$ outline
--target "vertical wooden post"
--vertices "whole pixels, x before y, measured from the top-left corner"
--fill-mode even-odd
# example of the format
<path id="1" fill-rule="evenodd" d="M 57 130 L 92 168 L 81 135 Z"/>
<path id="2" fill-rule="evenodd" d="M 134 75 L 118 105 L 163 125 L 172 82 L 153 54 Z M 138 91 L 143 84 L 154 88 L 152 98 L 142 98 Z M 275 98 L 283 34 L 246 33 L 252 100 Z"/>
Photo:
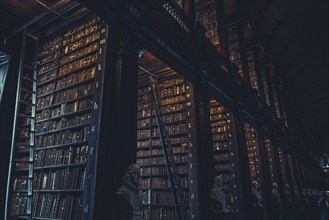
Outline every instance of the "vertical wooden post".
<path id="1" fill-rule="evenodd" d="M 110 36 L 110 52 L 108 58 L 108 62 L 103 85 L 104 89 L 100 143 L 98 156 L 97 181 L 94 216 L 95 219 L 99 219 L 110 218 L 115 219 L 115 192 L 121 183 L 123 175 L 130 164 L 136 163 L 137 115 L 138 70 L 138 55 L 136 45 L 137 40 L 132 36 L 128 25 L 122 23 L 122 19 L 124 11 L 122 7 L 118 14 L 118 21 L 117 25 L 111 29 L 112 36 Z"/>
<path id="2" fill-rule="evenodd" d="M 237 107 L 233 114 L 235 117 L 235 123 L 237 151 L 238 151 L 237 155 L 239 160 L 239 165 L 241 184 L 241 201 L 243 205 L 241 208 L 239 216 L 242 219 L 246 219 L 249 215 L 250 217 L 251 199 L 251 180 L 249 167 L 248 154 L 244 127 L 244 123 L 242 113 L 239 109 L 239 107 Z"/>
<path id="3" fill-rule="evenodd" d="M 211 211 L 209 208 L 211 203 L 209 195 L 213 182 L 213 178 L 215 174 L 214 165 L 212 145 L 211 140 L 212 140 L 211 133 L 209 114 L 209 101 L 206 94 L 198 90 L 196 93 L 196 98 L 197 102 L 196 107 L 197 107 L 196 118 L 196 127 L 198 154 L 198 163 L 199 165 L 198 170 L 199 190 L 199 194 L 200 202 L 199 200 L 200 210 L 200 217 L 204 217 L 206 218 Z"/>

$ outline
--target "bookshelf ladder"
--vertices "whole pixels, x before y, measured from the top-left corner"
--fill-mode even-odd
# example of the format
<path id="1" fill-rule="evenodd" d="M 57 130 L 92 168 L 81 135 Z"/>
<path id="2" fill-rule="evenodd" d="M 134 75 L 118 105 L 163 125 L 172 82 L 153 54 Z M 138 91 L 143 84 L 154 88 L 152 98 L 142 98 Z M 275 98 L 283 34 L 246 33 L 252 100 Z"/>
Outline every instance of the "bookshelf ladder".
<path id="1" fill-rule="evenodd" d="M 7 197 L 5 219 L 15 218 L 32 219 L 33 189 L 34 152 L 35 142 L 36 102 L 37 72 L 38 38 L 32 35 L 25 30 L 23 36 L 20 58 L 19 65 L 18 82 L 16 96 L 15 114 L 11 150 L 11 154 L 9 170 L 9 175 L 7 187 Z M 15 166 L 18 162 L 20 164 L 25 168 L 20 170 L 19 178 L 25 180 L 26 188 L 23 190 L 14 193 L 10 181 L 17 170 Z M 23 160 L 15 159 L 17 151 L 21 153 L 26 153 L 27 156 Z M 20 210 L 13 215 L 9 213 L 9 209 L 16 209 Z M 12 199 L 16 197 L 16 200 Z"/>
<path id="2" fill-rule="evenodd" d="M 157 77 L 153 74 L 147 70 L 140 66 L 139 68 L 143 70 L 148 76 L 149 80 L 151 84 L 151 91 L 152 95 L 151 95 L 154 106 L 154 110 L 158 127 L 162 149 L 164 157 L 166 169 L 169 180 L 171 193 L 174 204 L 175 214 L 177 220 L 181 220 L 182 216 L 179 201 L 183 202 L 183 191 L 180 184 L 180 178 L 178 174 L 176 165 L 173 153 L 173 148 L 171 144 L 169 135 L 166 131 L 166 125 L 163 121 L 163 117 L 162 117 L 159 99 L 159 93 L 157 83 Z"/>

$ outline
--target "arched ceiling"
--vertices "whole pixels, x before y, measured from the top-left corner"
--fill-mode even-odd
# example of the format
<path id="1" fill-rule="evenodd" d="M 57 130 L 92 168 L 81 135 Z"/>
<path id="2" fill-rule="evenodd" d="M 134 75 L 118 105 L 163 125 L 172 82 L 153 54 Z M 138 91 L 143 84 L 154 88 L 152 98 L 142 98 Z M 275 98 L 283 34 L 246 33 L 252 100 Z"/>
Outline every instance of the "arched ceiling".
<path id="1" fill-rule="evenodd" d="M 264 47 L 274 67 L 277 74 L 282 78 L 287 96 L 292 102 L 319 144 L 321 148 L 329 148 L 329 135 L 328 126 L 329 122 L 328 87 L 328 25 L 328 1 L 286 1 L 278 0 L 272 1 L 258 0 L 256 1 L 240 1 L 241 5 L 241 9 L 245 17 L 250 23 L 256 36 Z"/>

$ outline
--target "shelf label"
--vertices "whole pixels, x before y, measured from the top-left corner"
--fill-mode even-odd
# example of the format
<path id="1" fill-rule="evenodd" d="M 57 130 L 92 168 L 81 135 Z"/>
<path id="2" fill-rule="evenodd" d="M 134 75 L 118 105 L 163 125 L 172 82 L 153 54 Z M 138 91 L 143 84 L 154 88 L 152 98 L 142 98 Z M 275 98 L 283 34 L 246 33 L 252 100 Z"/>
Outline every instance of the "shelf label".
<path id="1" fill-rule="evenodd" d="M 95 132 L 96 130 L 96 126 L 92 126 L 91 129 L 92 132 Z"/>
<path id="2" fill-rule="evenodd" d="M 88 213 L 89 209 L 89 205 L 88 205 L 84 208 L 84 212 L 87 213 Z"/>
<path id="3" fill-rule="evenodd" d="M 98 105 L 95 101 L 94 103 L 94 110 L 97 110 L 98 109 Z"/>

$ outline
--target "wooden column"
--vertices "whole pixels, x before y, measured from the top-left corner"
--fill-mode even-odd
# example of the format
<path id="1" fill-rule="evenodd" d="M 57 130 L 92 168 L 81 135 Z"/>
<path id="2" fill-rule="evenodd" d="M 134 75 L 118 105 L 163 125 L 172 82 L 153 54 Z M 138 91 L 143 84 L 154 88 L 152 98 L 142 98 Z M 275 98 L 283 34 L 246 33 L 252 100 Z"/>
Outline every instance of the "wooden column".
<path id="1" fill-rule="evenodd" d="M 285 153 L 284 156 L 285 164 L 287 168 L 288 184 L 289 184 L 291 188 L 295 185 L 296 185 L 296 180 L 295 173 L 294 173 L 292 161 L 290 155 L 287 154 L 289 153 Z"/>
<path id="2" fill-rule="evenodd" d="M 284 195 L 284 185 L 285 185 L 283 177 L 282 169 L 284 169 L 281 165 L 280 161 L 279 154 L 278 146 L 276 145 L 274 146 L 273 147 L 273 151 L 275 167 L 276 168 L 277 180 L 278 185 L 281 198 L 281 201 L 283 201 Z"/>
<path id="3" fill-rule="evenodd" d="M 249 83 L 250 85 L 250 76 L 248 64 L 246 52 L 245 43 L 245 35 L 244 33 L 245 25 L 243 22 L 239 22 L 237 26 L 237 29 L 239 38 L 238 38 L 240 49 L 240 57 L 243 71 L 244 79 L 246 79 Z"/>
<path id="4" fill-rule="evenodd" d="M 300 187 L 298 188 L 301 188 L 303 183 L 302 182 L 301 176 L 300 175 L 300 171 L 298 166 L 298 162 L 296 157 L 292 157 L 291 160 L 292 158 L 292 163 L 295 176 L 296 180 L 295 186 L 296 185 Z"/>
<path id="5" fill-rule="evenodd" d="M 261 73 L 260 60 L 260 47 L 258 44 L 254 49 L 255 66 L 256 73 L 258 86 L 259 90 L 260 97 L 265 101 L 264 86 L 262 79 Z"/>
<path id="6" fill-rule="evenodd" d="M 247 217 L 251 215 L 250 211 L 251 205 L 251 180 L 249 166 L 248 155 L 244 126 L 244 122 L 243 118 L 242 113 L 239 109 L 239 107 L 237 107 L 233 114 L 235 117 L 235 130 L 236 136 L 237 154 L 239 162 L 239 166 L 241 183 L 241 201 L 242 205 L 239 216 L 239 219 L 244 219 L 249 218 Z"/>
<path id="7" fill-rule="evenodd" d="M 264 140 L 264 135 L 262 131 L 262 126 L 260 125 L 256 127 L 258 142 L 258 147 L 260 158 L 259 156 L 261 168 L 261 181 L 262 179 L 261 187 L 263 190 L 263 200 L 264 218 L 266 219 L 268 218 L 270 213 L 269 213 L 272 196 L 271 195 L 272 184 L 269 167 L 269 158 L 267 157 Z"/>
<path id="8" fill-rule="evenodd" d="M 96 196 L 95 201 L 94 219 L 115 219 L 115 193 L 121 183 L 123 175 L 130 164 L 136 163 L 136 153 L 137 149 L 136 145 L 137 133 L 136 135 L 137 121 L 138 63 L 138 59 L 136 43 L 138 41 L 131 34 L 128 24 L 122 23 L 122 14 L 120 14 L 118 20 L 117 26 L 110 30 L 111 37 L 109 45 L 110 49 L 107 57 L 107 61 L 104 84 L 103 106 L 102 110 L 101 133 L 98 156 Z"/>
<path id="9" fill-rule="evenodd" d="M 217 28 L 218 32 L 220 46 L 220 50 L 223 55 L 229 60 L 229 53 L 228 40 L 226 26 L 226 19 L 224 5 L 224 0 L 218 0 L 220 1 L 216 1 Z"/>
<path id="10" fill-rule="evenodd" d="M 199 164 L 198 171 L 199 190 L 199 194 L 200 202 L 199 200 L 200 210 L 200 217 L 206 218 L 211 211 L 210 209 L 211 205 L 211 200 L 209 196 L 210 191 L 212 187 L 213 181 L 215 175 L 213 153 L 212 144 L 212 140 L 210 124 L 209 111 L 209 101 L 207 95 L 201 91 L 197 89 L 196 95 L 197 99 L 197 103 L 196 105 L 197 109 L 196 114 L 196 132 L 197 140 L 198 166 Z"/>

